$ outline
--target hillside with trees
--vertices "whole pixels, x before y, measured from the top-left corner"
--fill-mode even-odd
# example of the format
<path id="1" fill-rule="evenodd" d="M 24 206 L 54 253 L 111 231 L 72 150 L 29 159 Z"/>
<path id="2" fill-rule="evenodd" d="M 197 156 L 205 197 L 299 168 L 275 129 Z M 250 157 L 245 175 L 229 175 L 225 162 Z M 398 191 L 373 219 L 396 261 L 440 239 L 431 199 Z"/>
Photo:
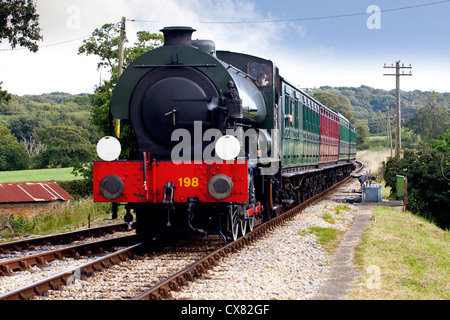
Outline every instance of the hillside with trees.
<path id="1" fill-rule="evenodd" d="M 314 97 L 323 103 L 341 113 L 357 126 L 357 140 L 360 151 L 368 146 L 364 143 L 369 136 L 386 136 L 387 132 L 388 114 L 389 109 L 392 132 L 395 133 L 395 113 L 396 107 L 395 90 L 385 90 L 372 88 L 367 86 L 355 87 L 334 87 L 324 86 L 310 92 Z M 402 125 L 402 146 L 408 148 L 416 146 L 418 141 L 427 141 L 436 137 L 450 127 L 450 93 L 426 92 L 417 90 L 413 91 L 401 91 Z"/>
<path id="2" fill-rule="evenodd" d="M 90 161 L 95 158 L 95 145 L 102 136 L 109 133 L 106 122 L 104 109 L 108 105 L 112 87 L 108 81 L 100 90 L 93 94 L 82 94 L 74 95 L 58 92 L 38 95 L 12 96 L 11 99 L 0 102 L 0 125 L 3 131 L 8 130 L 8 141 L 14 144 L 13 149 L 23 148 L 27 154 L 17 151 L 25 157 L 10 166 L 3 160 L 0 170 L 13 170 L 28 168 L 66 167 Z M 352 87 L 322 87 L 309 93 L 318 100 L 341 113 L 358 126 L 358 142 L 360 146 L 369 135 L 386 135 L 387 116 L 386 105 L 391 108 L 391 125 L 394 126 L 395 90 L 389 91 L 362 86 L 358 88 Z M 408 147 L 408 137 L 414 136 L 414 142 L 435 139 L 450 126 L 450 93 L 424 92 L 418 90 L 411 92 L 402 92 L 402 116 L 404 131 L 403 137 Z M 108 91 L 108 99 L 104 100 L 101 95 Z"/>
<path id="3" fill-rule="evenodd" d="M 313 96 L 320 100 L 325 94 L 330 94 L 336 97 L 340 104 L 338 104 L 336 110 L 342 113 L 339 109 L 348 109 L 352 116 L 356 121 L 356 125 L 367 124 L 370 134 L 385 134 L 387 121 L 387 106 L 393 115 L 396 107 L 396 94 L 395 89 L 391 90 L 385 90 L 372 88 L 367 86 L 355 87 L 333 87 L 325 86 L 312 91 Z M 410 119 L 423 107 L 431 103 L 439 105 L 446 109 L 450 109 L 450 92 L 446 93 L 416 91 L 401 91 L 402 122 L 404 122 Z"/>
<path id="4" fill-rule="evenodd" d="M 12 95 L 11 100 L 0 102 L 0 129 L 2 133 L 2 148 L 9 148 L 6 150 L 15 150 L 16 155 L 6 160 L 7 152 L 3 153 L 1 163 L 0 170 L 15 170 L 33 168 L 69 167 L 81 163 L 89 162 L 95 159 L 95 145 L 102 135 L 91 122 L 92 96 L 85 94 L 73 95 L 65 93 L 55 92 L 48 94 L 18 96 Z"/>

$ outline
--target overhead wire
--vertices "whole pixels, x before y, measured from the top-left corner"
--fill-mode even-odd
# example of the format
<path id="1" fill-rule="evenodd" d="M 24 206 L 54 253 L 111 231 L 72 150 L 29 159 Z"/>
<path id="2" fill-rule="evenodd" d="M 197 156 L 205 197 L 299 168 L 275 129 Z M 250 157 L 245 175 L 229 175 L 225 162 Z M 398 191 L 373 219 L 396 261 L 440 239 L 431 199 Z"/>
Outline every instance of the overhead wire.
<path id="1" fill-rule="evenodd" d="M 282 19 L 263 20 L 245 21 L 202 21 L 199 23 L 208 24 L 250 24 L 273 23 L 294 22 L 319 20 L 341 18 L 365 15 L 370 14 L 367 12 L 359 12 L 355 13 L 351 13 L 335 15 L 302 18 Z M 379 13 L 384 13 L 411 9 L 424 7 L 437 5 L 446 3 L 450 3 L 450 0 L 442 0 L 433 2 L 387 9 L 381 9 Z M 91 33 L 91 34 L 80 37 L 73 39 L 68 40 L 50 44 L 41 45 L 38 47 L 43 48 L 57 46 L 72 42 L 78 41 L 92 36 L 96 33 Z M 143 23 L 157 23 L 160 21 L 154 20 L 132 19 L 125 19 L 130 22 Z M 0 52 L 6 51 L 29 50 L 26 48 L 11 48 L 6 49 L 0 49 Z M 110 27 L 118 25 L 122 22 L 117 22 Z"/>
<path id="2" fill-rule="evenodd" d="M 243 21 L 203 21 L 200 23 L 209 24 L 251 24 L 274 23 L 291 22 L 308 21 L 329 19 L 342 18 L 349 17 L 367 15 L 372 13 L 365 11 L 367 12 L 361 12 L 344 14 L 314 17 L 302 18 L 281 19 L 265 20 Z M 443 0 L 443 1 L 407 6 L 388 9 L 381 9 L 379 13 L 385 13 L 389 12 L 405 10 L 417 8 L 436 5 L 450 2 L 450 0 Z"/>
<path id="3" fill-rule="evenodd" d="M 85 39 L 95 35 L 97 33 L 95 32 L 91 33 L 91 34 L 72 39 L 59 42 L 55 43 L 39 45 L 39 48 L 43 48 L 57 46 L 72 42 L 73 42 Z M 13 51 L 26 50 L 30 50 L 27 48 L 9 48 L 7 49 L 0 49 L 0 51 Z M 117 22 L 117 23 L 112 24 L 109 28 L 100 30 L 98 32 L 105 30 L 106 31 L 110 30 L 113 27 L 120 25 L 121 22 Z"/>
<path id="4" fill-rule="evenodd" d="M 39 45 L 39 49 L 49 47 L 57 46 L 72 42 L 78 41 L 92 36 L 94 34 L 90 34 L 88 35 L 87 35 L 73 39 L 63 41 L 55 43 Z M 0 51 L 15 51 L 28 50 L 30 49 L 26 48 L 20 47 L 22 48 L 16 48 L 0 49 Z"/>

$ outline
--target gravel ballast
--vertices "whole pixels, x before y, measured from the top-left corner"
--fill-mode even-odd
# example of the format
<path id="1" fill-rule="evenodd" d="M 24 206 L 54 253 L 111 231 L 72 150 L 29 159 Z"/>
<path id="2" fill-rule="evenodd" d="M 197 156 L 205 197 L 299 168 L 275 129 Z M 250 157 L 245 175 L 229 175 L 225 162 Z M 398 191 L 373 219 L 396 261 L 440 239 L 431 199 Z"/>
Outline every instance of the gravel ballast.
<path id="1" fill-rule="evenodd" d="M 306 231 L 313 226 L 343 230 L 347 230 L 353 219 L 357 210 L 355 205 L 346 205 L 351 209 L 336 214 L 334 210 L 335 203 L 325 200 L 309 207 L 290 221 L 272 231 L 262 239 L 222 262 L 202 278 L 184 287 L 181 291 L 171 293 L 174 299 L 214 299 L 233 300 L 237 299 L 252 300 L 298 300 L 312 299 L 326 280 L 330 272 L 332 258 L 317 241 L 317 236 Z M 326 222 L 323 217 L 325 213 L 333 223 Z"/>

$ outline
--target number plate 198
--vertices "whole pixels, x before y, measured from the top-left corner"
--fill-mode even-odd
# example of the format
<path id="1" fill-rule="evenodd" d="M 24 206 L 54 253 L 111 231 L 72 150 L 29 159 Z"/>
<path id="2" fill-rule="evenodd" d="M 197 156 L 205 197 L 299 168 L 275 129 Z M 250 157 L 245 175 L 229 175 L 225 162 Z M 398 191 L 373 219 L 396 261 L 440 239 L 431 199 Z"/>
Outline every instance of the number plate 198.
<path id="1" fill-rule="evenodd" d="M 178 179 L 179 185 L 181 187 L 198 187 L 199 185 L 199 179 L 195 177 L 194 178 L 186 177 L 182 177 Z"/>

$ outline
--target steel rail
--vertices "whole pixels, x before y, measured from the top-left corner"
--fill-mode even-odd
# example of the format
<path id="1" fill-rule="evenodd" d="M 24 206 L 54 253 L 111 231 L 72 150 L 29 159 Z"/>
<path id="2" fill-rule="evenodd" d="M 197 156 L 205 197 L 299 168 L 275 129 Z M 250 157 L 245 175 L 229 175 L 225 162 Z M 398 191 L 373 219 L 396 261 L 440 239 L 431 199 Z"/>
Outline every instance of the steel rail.
<path id="1" fill-rule="evenodd" d="M 62 285 L 71 285 L 75 279 L 83 279 L 86 277 L 91 275 L 94 271 L 98 271 L 133 257 L 142 247 L 142 242 L 134 245 L 99 258 L 92 261 L 44 279 L 31 284 L 6 293 L 1 295 L 0 296 L 0 300 L 27 300 L 36 295 L 45 295 L 47 290 L 55 290 L 60 289 Z"/>
<path id="2" fill-rule="evenodd" d="M 128 246 L 137 242 L 137 236 L 135 235 L 121 237 L 82 244 L 44 252 L 14 259 L 2 261 L 0 261 L 0 276 L 5 275 L 10 275 L 15 271 L 23 271 L 31 269 L 32 266 L 43 266 L 50 262 L 58 259 L 61 260 L 68 257 L 88 256 L 96 253 L 100 253 L 114 246 Z"/>
<path id="3" fill-rule="evenodd" d="M 9 251 L 19 251 L 25 249 L 27 249 L 31 246 L 45 245 L 52 244 L 59 244 L 68 243 L 74 239 L 79 239 L 89 237 L 102 235 L 107 233 L 111 233 L 121 231 L 126 231 L 128 228 L 128 224 L 124 223 L 119 223 L 121 224 L 117 224 L 92 228 L 63 233 L 33 238 L 9 242 L 4 243 L 0 244 L 0 254 L 5 253 Z"/>
<path id="4" fill-rule="evenodd" d="M 319 194 L 314 196 L 286 212 L 258 226 L 252 231 L 232 242 L 216 250 L 188 266 L 177 273 L 167 278 L 134 298 L 132 300 L 155 300 L 170 299 L 170 291 L 178 291 L 183 286 L 201 276 L 209 269 L 213 268 L 219 261 L 227 256 L 232 252 L 236 252 L 263 236 L 266 232 L 293 218 L 300 212 L 306 208 L 324 197 L 337 188 L 351 179 L 352 175 L 360 171 L 365 166 L 357 160 L 361 167 L 354 170 L 350 175 Z"/>

